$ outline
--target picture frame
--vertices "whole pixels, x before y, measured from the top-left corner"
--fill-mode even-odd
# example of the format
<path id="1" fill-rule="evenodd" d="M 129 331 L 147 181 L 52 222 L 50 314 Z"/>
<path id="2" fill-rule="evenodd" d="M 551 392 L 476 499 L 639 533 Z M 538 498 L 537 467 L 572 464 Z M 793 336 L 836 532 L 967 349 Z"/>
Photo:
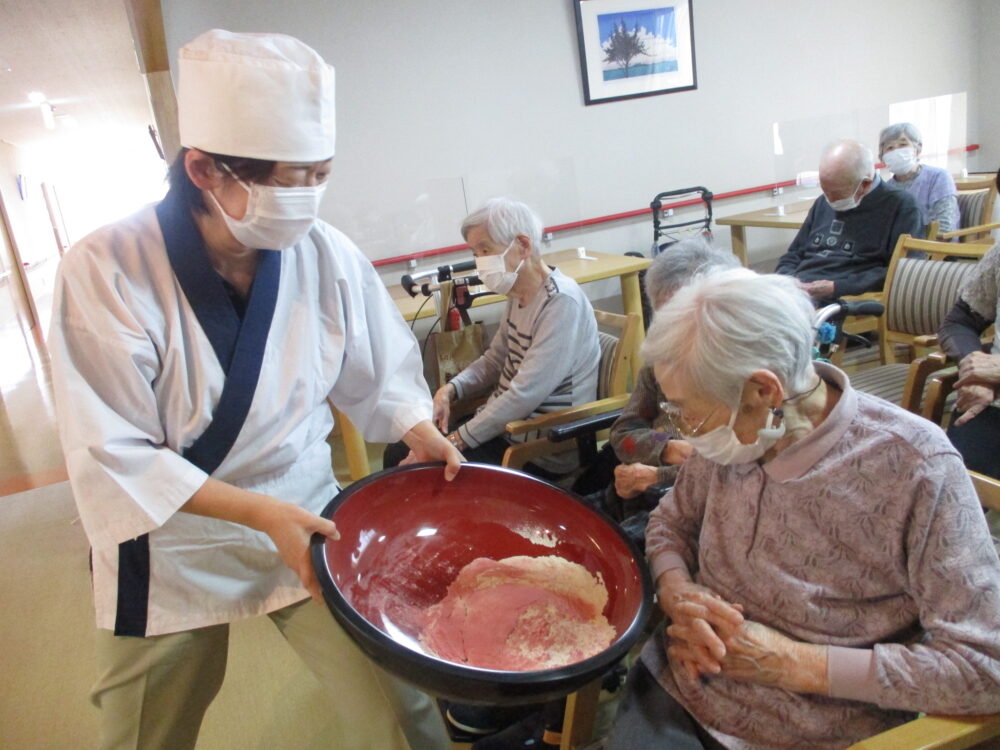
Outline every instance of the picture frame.
<path id="1" fill-rule="evenodd" d="M 692 9 L 692 0 L 574 0 L 575 13 L 585 105 L 692 90 L 697 88 Z"/>

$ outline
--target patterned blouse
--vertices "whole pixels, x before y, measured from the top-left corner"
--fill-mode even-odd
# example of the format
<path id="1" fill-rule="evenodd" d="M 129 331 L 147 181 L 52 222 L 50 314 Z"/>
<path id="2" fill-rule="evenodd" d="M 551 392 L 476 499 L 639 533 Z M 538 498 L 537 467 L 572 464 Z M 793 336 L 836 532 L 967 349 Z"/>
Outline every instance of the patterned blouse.
<path id="1" fill-rule="evenodd" d="M 679 466 L 662 463 L 661 455 L 669 440 L 676 438 L 659 407 L 664 398 L 656 381 L 652 367 L 645 365 L 639 371 L 634 389 L 620 416 L 611 427 L 609 440 L 619 461 L 628 464 L 639 463 L 657 467 L 657 485 L 670 485 L 676 477 Z"/>
<path id="2" fill-rule="evenodd" d="M 830 696 L 802 694 L 716 676 L 693 681 L 664 654 L 662 633 L 649 639 L 642 658 L 661 685 L 725 746 L 737 750 L 773 748 L 835 750 L 908 720 L 917 712 L 986 714 L 1000 711 L 1000 565 L 981 508 L 960 457 L 937 426 L 880 399 L 854 390 L 843 371 L 817 362 L 816 371 L 843 394 L 823 424 L 764 464 L 717 465 L 695 454 L 683 466 L 674 487 L 651 514 L 646 540 L 654 578 L 671 568 L 686 567 L 696 581 L 744 607 L 745 616 L 801 641 L 827 645 Z"/>

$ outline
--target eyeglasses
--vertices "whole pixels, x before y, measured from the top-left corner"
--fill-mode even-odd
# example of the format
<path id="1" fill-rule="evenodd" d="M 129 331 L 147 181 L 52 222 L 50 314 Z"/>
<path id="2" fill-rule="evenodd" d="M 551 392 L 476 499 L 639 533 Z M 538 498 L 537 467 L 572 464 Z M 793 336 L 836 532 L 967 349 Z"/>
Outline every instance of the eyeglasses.
<path id="1" fill-rule="evenodd" d="M 703 419 L 697 425 L 692 427 L 684 417 L 681 409 L 668 401 L 665 400 L 658 403 L 659 408 L 671 426 L 675 433 L 687 437 L 693 437 L 698 435 L 704 426 L 717 410 L 717 406 Z"/>

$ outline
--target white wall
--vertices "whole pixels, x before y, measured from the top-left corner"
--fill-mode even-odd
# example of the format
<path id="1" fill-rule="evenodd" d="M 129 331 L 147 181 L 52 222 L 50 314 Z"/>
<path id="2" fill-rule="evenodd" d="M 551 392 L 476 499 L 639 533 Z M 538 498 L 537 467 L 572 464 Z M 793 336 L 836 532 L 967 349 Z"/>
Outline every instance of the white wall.
<path id="1" fill-rule="evenodd" d="M 970 157 L 969 169 L 993 169 L 1000 153 L 990 142 L 1000 116 L 992 79 L 980 63 L 980 51 L 995 63 L 1000 14 L 995 0 L 795 0 L 693 0 L 698 90 L 584 107 L 572 0 L 426 0 L 306 1 L 264 0 L 162 0 L 168 45 L 173 50 L 208 27 L 291 33 L 313 46 L 338 69 L 338 152 L 324 217 L 350 234 L 373 260 L 462 242 L 456 226 L 466 212 L 488 196 L 506 191 L 535 205 L 548 225 L 643 208 L 658 191 L 702 184 L 717 193 L 792 178 L 795 168 L 814 168 L 819 144 L 775 160 L 771 124 L 781 122 L 783 133 L 814 134 L 815 145 L 846 135 L 874 142 L 893 102 L 968 91 L 969 141 L 984 144 L 984 155 Z M 553 248 L 581 245 L 607 252 L 649 249 L 652 221 L 647 217 L 557 235 Z M 760 262 L 778 255 L 791 238 L 785 231 L 750 230 L 751 259 Z M 716 203 L 717 216 L 774 203 L 767 196 Z M 719 242 L 728 244 L 728 231 L 719 227 Z M 385 272 L 398 277 L 403 267 L 391 265 Z M 424 261 L 422 268 L 458 258 Z"/>
<path id="2" fill-rule="evenodd" d="M 995 0 L 977 0 L 975 44 L 978 52 L 977 67 L 977 87 L 979 94 L 976 98 L 976 108 L 970 107 L 971 113 L 970 121 L 976 123 L 969 127 L 982 146 L 982 155 L 977 165 L 983 171 L 994 171 L 1000 163 L 1000 82 L 1000 3 Z"/>

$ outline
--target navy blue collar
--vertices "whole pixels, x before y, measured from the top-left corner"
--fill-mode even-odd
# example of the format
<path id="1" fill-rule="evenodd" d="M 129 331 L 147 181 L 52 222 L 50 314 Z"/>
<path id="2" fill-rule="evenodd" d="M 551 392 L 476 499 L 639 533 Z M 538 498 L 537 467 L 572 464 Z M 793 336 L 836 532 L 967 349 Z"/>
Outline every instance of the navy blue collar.
<path id="1" fill-rule="evenodd" d="M 184 456 L 208 473 L 212 473 L 222 462 L 235 442 L 249 411 L 259 377 L 280 286 L 281 257 L 279 251 L 258 250 L 258 261 L 244 317 L 240 319 L 219 276 L 212 266 L 190 208 L 178 195 L 171 191 L 156 209 L 169 260 L 183 292 L 208 339 L 226 376 L 225 384 L 210 425 L 194 443 L 184 450 Z"/>

